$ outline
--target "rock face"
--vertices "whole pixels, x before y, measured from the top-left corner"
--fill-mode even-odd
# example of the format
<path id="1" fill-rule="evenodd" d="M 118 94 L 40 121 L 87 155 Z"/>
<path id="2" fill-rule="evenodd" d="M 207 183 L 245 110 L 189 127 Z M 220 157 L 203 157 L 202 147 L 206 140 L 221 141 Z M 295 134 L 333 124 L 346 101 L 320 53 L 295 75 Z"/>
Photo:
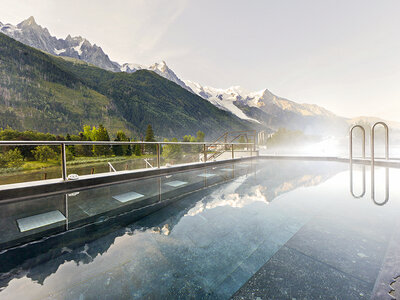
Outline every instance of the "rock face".
<path id="1" fill-rule="evenodd" d="M 17 25 L 5 24 L 0 23 L 0 32 L 1 32 L 29 46 L 36 48 L 54 55 L 70 57 L 82 60 L 86 62 L 102 68 L 108 70 L 116 72 L 121 70 L 118 63 L 111 61 L 109 57 L 103 51 L 98 45 L 92 45 L 87 39 L 80 37 L 72 37 L 69 35 L 64 39 L 58 39 L 50 34 L 47 28 L 44 28 L 37 24 L 34 17 L 30 17 Z"/>

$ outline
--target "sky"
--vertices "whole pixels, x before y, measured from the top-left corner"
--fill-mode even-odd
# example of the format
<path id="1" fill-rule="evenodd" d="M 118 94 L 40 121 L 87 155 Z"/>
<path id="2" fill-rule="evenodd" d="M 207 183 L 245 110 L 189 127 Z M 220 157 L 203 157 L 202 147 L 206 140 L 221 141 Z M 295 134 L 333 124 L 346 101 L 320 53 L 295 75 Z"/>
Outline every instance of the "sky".
<path id="1" fill-rule="evenodd" d="M 33 15 L 38 24 L 49 29 L 50 33 L 60 38 L 79 35 L 102 47 L 112 60 L 122 63 L 128 62 L 148 65 L 163 59 L 180 78 L 194 81 L 207 86 L 222 88 L 239 85 L 250 92 L 267 88 L 276 95 L 301 103 L 313 103 L 324 107 L 339 115 L 349 117 L 362 116 L 374 116 L 400 122 L 400 0 L 378 0 L 374 1 L 356 0 L 254 0 L 250 1 L 224 0 L 112 0 L 73 0 L 65 1 L 43 0 L 26 0 L 10 1 L 0 0 L 0 22 L 16 24 Z"/>

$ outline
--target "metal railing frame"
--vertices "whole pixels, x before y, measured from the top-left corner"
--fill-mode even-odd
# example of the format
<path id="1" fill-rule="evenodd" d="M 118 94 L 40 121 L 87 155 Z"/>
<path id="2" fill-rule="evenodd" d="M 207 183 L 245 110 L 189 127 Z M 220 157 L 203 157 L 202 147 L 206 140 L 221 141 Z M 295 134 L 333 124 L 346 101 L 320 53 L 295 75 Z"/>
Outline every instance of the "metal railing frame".
<path id="1" fill-rule="evenodd" d="M 161 149 L 162 145 L 203 145 L 204 162 L 207 162 L 207 146 L 215 145 L 215 142 L 135 142 L 109 141 L 0 141 L 0 146 L 33 146 L 44 145 L 61 146 L 61 168 L 63 182 L 67 180 L 66 148 L 66 146 L 71 145 L 135 145 L 139 144 L 140 145 L 156 145 L 157 164 L 157 168 L 160 168 L 161 154 Z M 217 143 L 220 145 L 227 145 L 232 146 L 232 157 L 234 157 L 233 149 L 233 145 L 251 145 L 255 150 L 255 143 Z"/>

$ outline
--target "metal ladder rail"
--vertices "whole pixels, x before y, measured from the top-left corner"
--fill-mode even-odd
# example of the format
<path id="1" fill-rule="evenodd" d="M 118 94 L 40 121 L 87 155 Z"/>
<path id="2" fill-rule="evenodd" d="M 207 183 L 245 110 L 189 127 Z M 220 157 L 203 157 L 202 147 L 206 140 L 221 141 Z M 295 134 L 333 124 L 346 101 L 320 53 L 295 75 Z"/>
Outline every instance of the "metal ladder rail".
<path id="1" fill-rule="evenodd" d="M 362 158 L 365 159 L 366 140 L 365 137 L 366 137 L 365 130 L 363 126 L 357 124 L 357 125 L 352 126 L 349 132 L 349 151 L 350 173 L 350 191 L 351 195 L 355 198 L 362 198 L 365 194 L 366 190 L 365 185 L 365 166 L 363 166 L 362 185 L 362 190 L 361 194 L 357 195 L 356 196 L 354 192 L 353 181 L 353 132 L 355 128 L 360 128 L 362 133 Z"/>
<path id="2" fill-rule="evenodd" d="M 377 122 L 372 126 L 371 131 L 371 165 L 374 165 L 375 157 L 375 128 L 377 125 L 381 125 L 384 127 L 385 131 L 385 159 L 388 160 L 389 160 L 389 129 L 386 123 L 382 122 Z"/>
<path id="3" fill-rule="evenodd" d="M 362 132 L 362 158 L 365 159 L 366 140 L 365 138 L 366 136 L 364 127 L 360 125 L 355 125 L 351 127 L 349 134 L 349 157 L 350 163 L 352 163 L 353 157 L 353 132 L 355 128 L 360 128 Z"/>
<path id="4" fill-rule="evenodd" d="M 375 196 L 375 130 L 376 126 L 381 125 L 384 127 L 385 131 L 385 159 L 389 161 L 389 129 L 386 123 L 382 122 L 377 122 L 372 126 L 371 131 L 371 197 L 373 201 L 376 205 L 382 206 L 384 205 L 388 202 L 389 198 L 389 168 L 386 167 L 385 174 L 385 197 L 384 202 L 380 203 L 376 201 Z"/>

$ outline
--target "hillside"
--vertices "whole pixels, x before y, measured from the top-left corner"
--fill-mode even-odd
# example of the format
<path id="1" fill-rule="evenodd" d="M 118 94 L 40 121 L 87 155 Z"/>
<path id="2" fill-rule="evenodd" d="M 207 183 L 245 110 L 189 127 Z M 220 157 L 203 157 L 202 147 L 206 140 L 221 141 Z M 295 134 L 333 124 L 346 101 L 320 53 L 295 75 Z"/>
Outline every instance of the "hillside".
<path id="1" fill-rule="evenodd" d="M 176 84 L 150 71 L 142 70 L 131 74 L 125 73 L 115 73 L 92 66 L 52 56 L 16 41 L 0 33 L 0 127 L 9 126 L 18 130 L 29 129 L 54 133 L 78 132 L 84 124 L 95 125 L 102 123 L 112 132 L 121 129 L 134 133 L 144 132 L 146 126 L 150 123 L 158 135 L 168 137 L 177 136 L 202 130 L 209 136 L 228 130 L 250 129 L 254 124 L 240 119 L 228 112 L 221 110 L 202 98 L 187 91 Z"/>

